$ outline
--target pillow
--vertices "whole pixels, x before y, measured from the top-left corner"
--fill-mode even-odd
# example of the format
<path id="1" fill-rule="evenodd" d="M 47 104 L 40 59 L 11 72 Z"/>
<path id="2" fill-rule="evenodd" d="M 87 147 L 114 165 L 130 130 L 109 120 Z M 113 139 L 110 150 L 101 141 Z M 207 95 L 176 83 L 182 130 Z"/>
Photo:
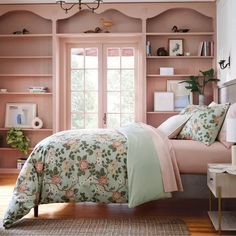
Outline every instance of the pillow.
<path id="1" fill-rule="evenodd" d="M 160 130 L 168 136 L 168 138 L 175 138 L 179 133 L 185 124 L 191 116 L 192 115 L 176 115 L 169 118 L 160 125 L 157 129 Z"/>
<path id="2" fill-rule="evenodd" d="M 217 103 L 213 101 L 207 106 L 209 107 L 213 107 L 215 106 L 222 105 Z"/>
<path id="3" fill-rule="evenodd" d="M 234 143 L 227 142 L 226 139 L 226 120 L 229 118 L 236 118 L 236 103 L 232 104 L 229 108 L 225 118 L 224 122 L 217 138 L 217 140 L 221 142 L 226 148 L 230 148 L 233 144 Z"/>
<path id="4" fill-rule="evenodd" d="M 191 117 L 183 128 L 178 136 L 178 139 L 187 139 L 199 141 L 209 146 L 210 145 L 214 142 L 217 136 L 225 117 L 227 110 L 226 106 L 216 106 L 214 107 L 205 107 L 198 110 L 194 111 Z"/>
<path id="5" fill-rule="evenodd" d="M 207 106 L 209 107 L 222 106 L 224 107 L 225 106 L 227 110 L 228 110 L 228 109 L 230 105 L 230 103 L 219 104 L 213 101 L 214 102 L 212 102 Z"/>
<path id="6" fill-rule="evenodd" d="M 196 111 L 202 109 L 206 107 L 207 106 L 201 105 L 189 105 L 181 111 L 180 114 L 181 115 L 191 114 Z"/>

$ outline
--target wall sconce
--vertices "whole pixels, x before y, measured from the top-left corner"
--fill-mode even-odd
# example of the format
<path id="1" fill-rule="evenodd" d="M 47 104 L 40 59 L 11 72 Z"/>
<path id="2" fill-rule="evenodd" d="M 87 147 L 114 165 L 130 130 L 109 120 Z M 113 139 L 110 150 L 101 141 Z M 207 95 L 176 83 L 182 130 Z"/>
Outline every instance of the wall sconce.
<path id="1" fill-rule="evenodd" d="M 228 62 L 226 63 L 226 60 L 220 60 L 218 63 L 219 63 L 221 69 L 224 69 L 227 68 L 228 65 L 230 67 L 230 56 L 229 55 Z M 225 63 L 226 63 L 226 64 Z"/>

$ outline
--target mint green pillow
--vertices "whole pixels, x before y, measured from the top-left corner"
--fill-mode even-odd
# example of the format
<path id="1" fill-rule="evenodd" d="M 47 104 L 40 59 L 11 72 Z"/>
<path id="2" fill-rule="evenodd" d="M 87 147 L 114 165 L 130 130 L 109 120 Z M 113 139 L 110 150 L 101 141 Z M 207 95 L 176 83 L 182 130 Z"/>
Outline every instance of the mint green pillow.
<path id="1" fill-rule="evenodd" d="M 179 139 L 183 139 L 194 140 L 199 141 L 209 146 L 210 145 L 214 142 L 216 138 L 224 120 L 226 113 L 228 109 L 228 106 L 217 106 L 213 107 L 202 107 L 192 112 L 192 116 L 191 117 L 187 122 L 179 134 L 177 138 Z"/>

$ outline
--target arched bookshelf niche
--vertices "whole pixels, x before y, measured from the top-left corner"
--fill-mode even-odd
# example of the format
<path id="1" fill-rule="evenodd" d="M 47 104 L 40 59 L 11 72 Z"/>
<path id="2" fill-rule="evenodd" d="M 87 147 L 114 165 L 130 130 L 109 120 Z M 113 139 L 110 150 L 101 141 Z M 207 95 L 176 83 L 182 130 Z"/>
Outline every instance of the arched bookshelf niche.
<path id="1" fill-rule="evenodd" d="M 117 10 L 111 9 L 99 14 L 93 13 L 87 10 L 83 10 L 69 18 L 60 20 L 58 20 L 57 29 L 57 33 L 61 34 L 66 33 L 82 33 L 89 30 L 93 30 L 97 27 L 101 28 L 103 32 L 107 30 L 111 33 L 142 33 L 142 23 L 141 19 L 132 18 L 123 14 Z M 104 28 L 102 23 L 102 19 L 108 20 L 112 21 L 113 25 L 108 29 Z"/>

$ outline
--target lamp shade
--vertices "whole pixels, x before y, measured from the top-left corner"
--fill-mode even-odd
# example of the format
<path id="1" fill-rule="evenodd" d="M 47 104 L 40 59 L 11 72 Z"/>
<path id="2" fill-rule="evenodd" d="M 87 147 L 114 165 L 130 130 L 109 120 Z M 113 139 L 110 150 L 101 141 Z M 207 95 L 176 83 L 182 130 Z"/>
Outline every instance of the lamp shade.
<path id="1" fill-rule="evenodd" d="M 230 118 L 231 119 L 227 119 L 226 128 L 226 141 L 231 142 L 236 142 L 236 119 Z"/>

